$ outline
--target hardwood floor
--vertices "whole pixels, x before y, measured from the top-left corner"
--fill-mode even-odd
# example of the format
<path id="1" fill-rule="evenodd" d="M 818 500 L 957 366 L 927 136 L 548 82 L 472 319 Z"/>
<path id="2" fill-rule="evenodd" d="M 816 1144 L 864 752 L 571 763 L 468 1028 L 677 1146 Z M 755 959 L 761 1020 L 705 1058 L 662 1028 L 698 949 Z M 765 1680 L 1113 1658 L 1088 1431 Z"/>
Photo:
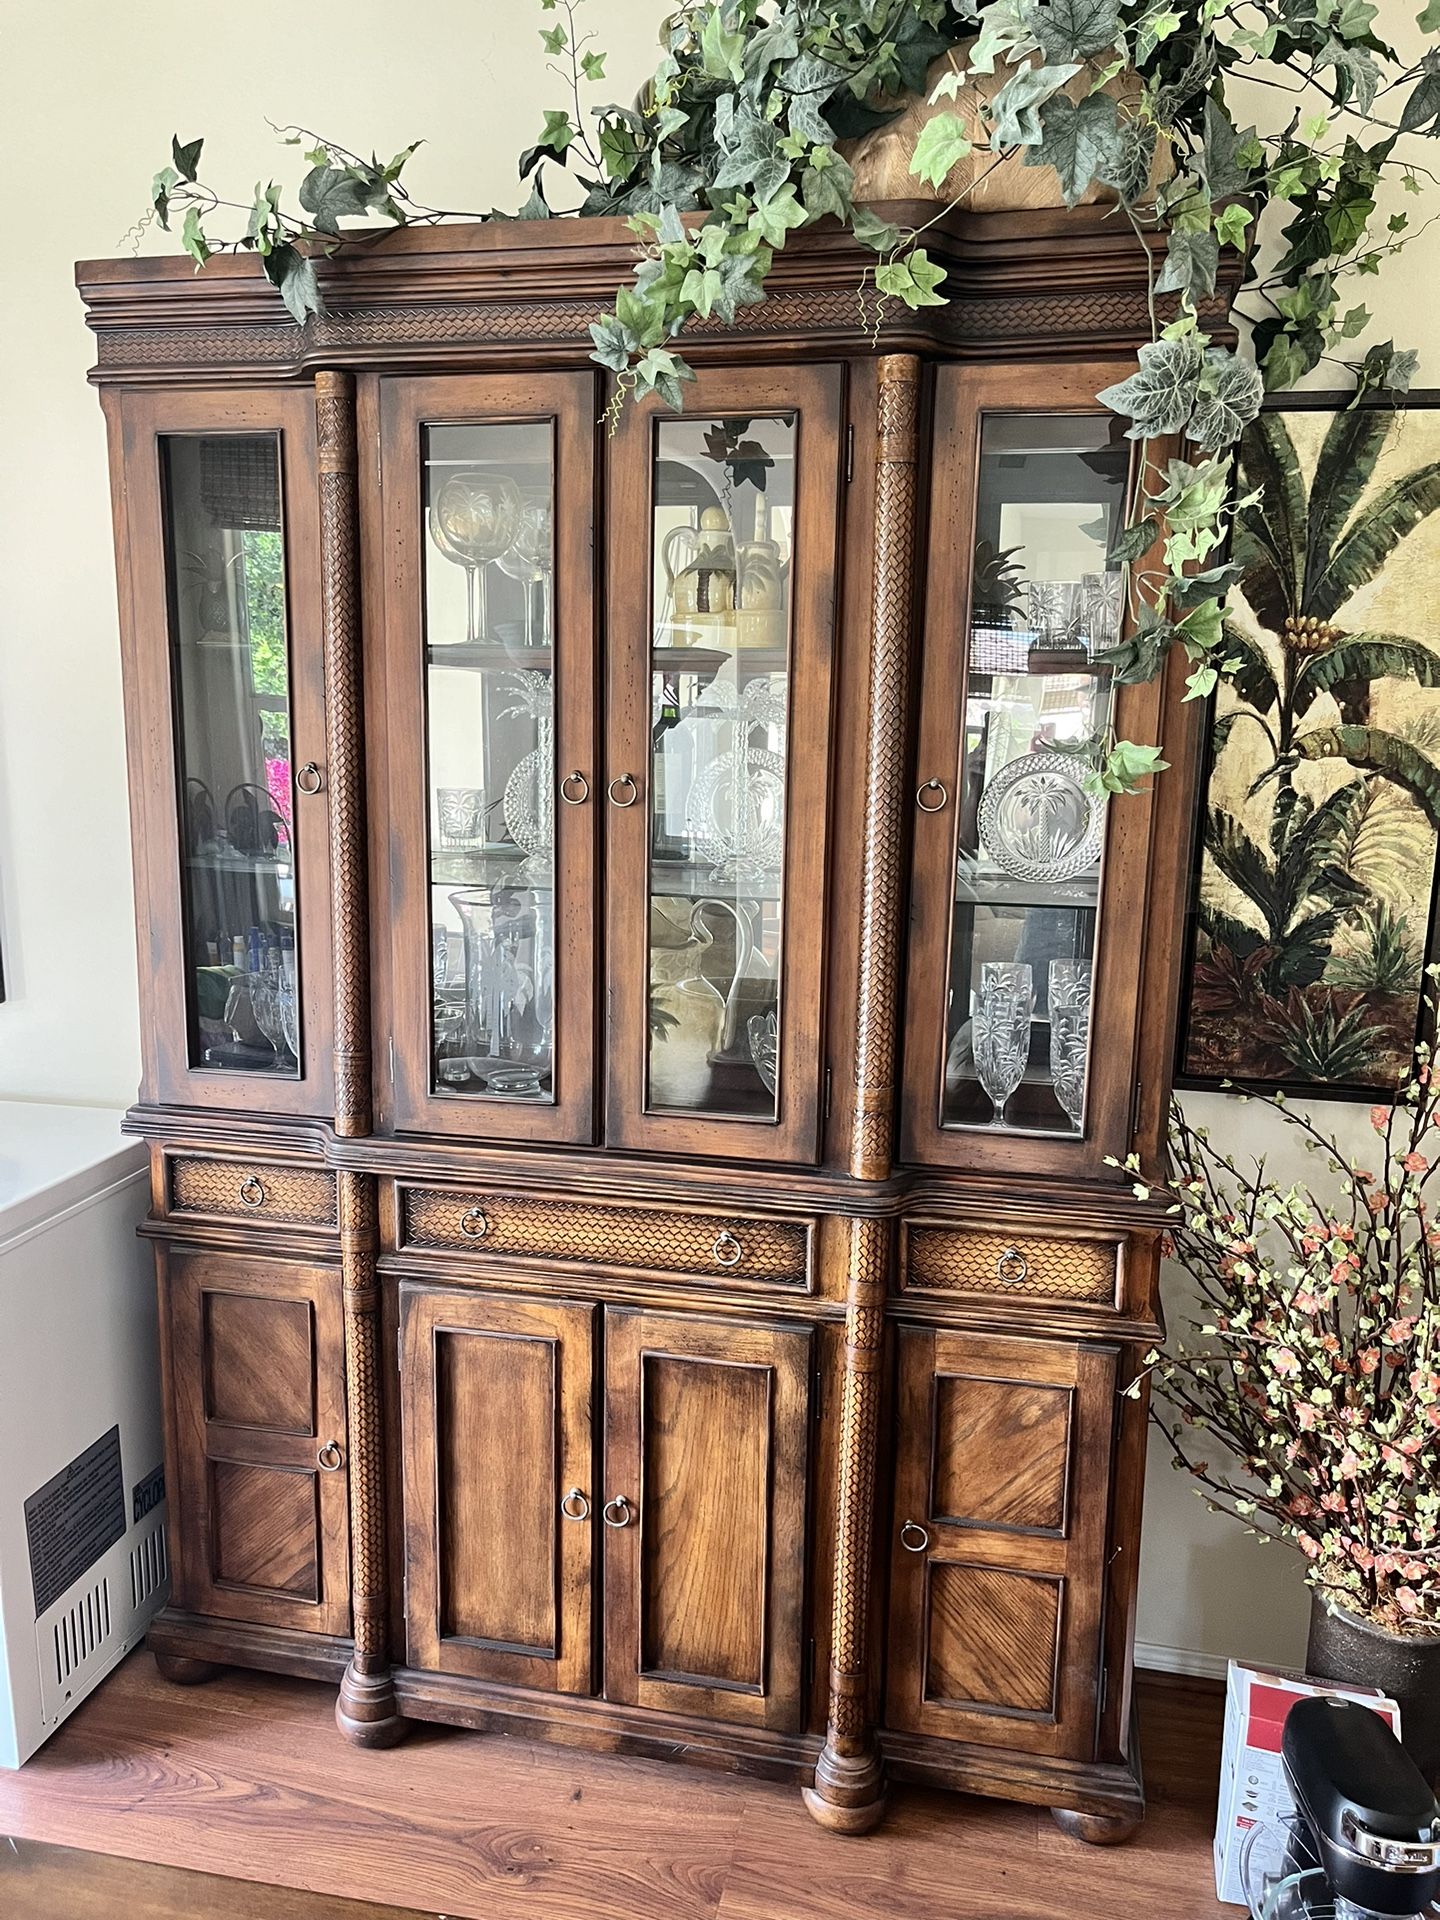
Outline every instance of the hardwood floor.
<path id="1" fill-rule="evenodd" d="M 1237 1911 L 1214 1902 L 1209 1853 L 1219 1749 L 1220 1699 L 1215 1688 L 1150 1679 L 1142 1682 L 1141 1711 L 1151 1812 L 1138 1838 L 1120 1849 L 1092 1849 L 1063 1837 L 1045 1812 L 905 1788 L 895 1790 L 888 1821 L 866 1840 L 841 1840 L 814 1827 L 793 1789 L 693 1769 L 422 1727 L 394 1751 L 358 1752 L 336 1736 L 329 1689 L 238 1672 L 193 1690 L 161 1682 L 149 1655 L 136 1654 L 21 1773 L 0 1773 L 0 1830 L 18 1843 L 0 1847 L 0 1915 L 18 1920 L 389 1920 L 395 1907 L 456 1920 L 823 1920 L 1208 1920 Z"/>

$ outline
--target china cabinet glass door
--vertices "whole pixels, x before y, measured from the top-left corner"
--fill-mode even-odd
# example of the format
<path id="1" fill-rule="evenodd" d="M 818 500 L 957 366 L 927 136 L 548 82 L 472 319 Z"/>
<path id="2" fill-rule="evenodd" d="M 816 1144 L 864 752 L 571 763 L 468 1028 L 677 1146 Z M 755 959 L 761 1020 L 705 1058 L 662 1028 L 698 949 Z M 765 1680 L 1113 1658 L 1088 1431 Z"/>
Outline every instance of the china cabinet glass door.
<path id="1" fill-rule="evenodd" d="M 584 1140 L 591 1136 L 590 1045 L 593 900 L 591 761 L 593 627 L 590 610 L 592 380 L 583 376 L 386 382 L 382 407 L 389 551 L 385 708 L 392 739 L 392 879 L 396 1021 L 394 1081 L 397 1124 L 482 1136 Z"/>
<path id="2" fill-rule="evenodd" d="M 1061 375 L 1039 409 L 1032 382 L 947 368 L 940 377 L 933 514 L 944 514 L 949 538 L 932 526 L 917 777 L 915 899 L 910 975 L 906 1117 L 908 1156 L 1021 1169 L 1076 1166 L 1076 1151 L 1112 1150 L 1119 1092 L 1127 1105 L 1145 870 L 1107 847 L 1115 808 L 1087 785 L 1087 751 L 1109 727 L 1117 693 L 1103 655 L 1121 636 L 1124 579 L 1106 558 L 1125 521 L 1133 450 L 1113 416 L 1064 408 L 1074 374 Z"/>
<path id="3" fill-rule="evenodd" d="M 785 374 L 702 373 L 679 417 L 651 407 L 628 408 L 613 453 L 608 794 L 612 1003 L 608 1068 L 607 1135 L 613 1142 L 741 1157 L 812 1158 L 816 1150 L 820 901 L 823 883 L 839 374 L 824 367 Z"/>
<path id="4" fill-rule="evenodd" d="M 313 400 L 298 394 L 226 397 L 130 396 L 122 404 L 128 511 L 134 519 L 129 697 L 149 748 L 141 759 L 152 966 L 144 988 L 151 1001 L 148 1068 L 163 1098 L 286 1111 L 324 1112 L 330 1103 L 329 950 L 323 725 L 323 671 L 319 642 Z"/>

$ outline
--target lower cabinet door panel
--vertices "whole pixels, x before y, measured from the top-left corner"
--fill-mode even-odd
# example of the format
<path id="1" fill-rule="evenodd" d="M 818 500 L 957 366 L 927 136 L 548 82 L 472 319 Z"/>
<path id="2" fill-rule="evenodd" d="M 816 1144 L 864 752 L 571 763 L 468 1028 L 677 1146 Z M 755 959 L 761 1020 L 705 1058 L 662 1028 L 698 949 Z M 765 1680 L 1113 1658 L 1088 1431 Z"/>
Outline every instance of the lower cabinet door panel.
<path id="1" fill-rule="evenodd" d="M 811 1331 L 612 1309 L 606 1313 L 605 1582 L 605 1693 L 614 1701 L 783 1730 L 801 1727 Z"/>
<path id="2" fill-rule="evenodd" d="M 594 1308 L 586 1305 L 408 1286 L 401 1286 L 399 1323 L 408 1660 L 417 1667 L 546 1690 L 581 1693 L 591 1688 L 591 1594 L 594 1526 L 591 1404 Z"/>
<path id="3" fill-rule="evenodd" d="M 161 1254 L 166 1306 L 166 1334 L 177 1485 L 174 1602 L 180 1608 L 217 1617 L 343 1635 L 350 1627 L 347 1458 L 340 1272 L 259 1256 L 220 1255 L 169 1248 Z"/>
<path id="4" fill-rule="evenodd" d="M 897 1729 L 1076 1760 L 1093 1756 L 1099 1700 L 1108 1480 L 1115 1416 L 1116 1350 L 906 1327 L 899 1338 L 898 1450 L 893 1525 L 887 1725 Z"/>

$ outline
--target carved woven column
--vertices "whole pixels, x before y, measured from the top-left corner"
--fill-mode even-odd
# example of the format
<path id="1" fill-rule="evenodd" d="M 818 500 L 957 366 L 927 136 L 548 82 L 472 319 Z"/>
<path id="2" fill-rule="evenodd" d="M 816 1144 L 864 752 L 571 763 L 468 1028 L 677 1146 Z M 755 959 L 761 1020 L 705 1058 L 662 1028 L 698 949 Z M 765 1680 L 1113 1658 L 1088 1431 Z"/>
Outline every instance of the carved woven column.
<path id="1" fill-rule="evenodd" d="M 367 860 L 364 799 L 357 474 L 353 377 L 324 370 L 316 378 L 317 449 L 320 498 L 322 614 L 326 693 L 326 738 L 333 970 L 335 1132 L 342 1137 L 362 1137 L 372 1130 Z M 390 1674 L 386 1585 L 383 1444 L 380 1389 L 377 1200 L 373 1177 L 344 1169 L 337 1174 L 344 1317 L 354 1653 L 342 1681 L 335 1715 L 342 1732 L 360 1745 L 389 1745 L 403 1733 Z"/>
<path id="2" fill-rule="evenodd" d="M 906 702 L 915 563 L 919 362 L 911 356 L 888 356 L 879 362 L 875 539 L 872 584 L 872 645 L 868 681 L 868 726 L 855 1065 L 856 1095 L 849 1170 L 856 1179 L 879 1180 L 890 1173 L 894 1127 L 895 1064 L 902 916 L 901 873 L 905 808 Z"/>
<path id="3" fill-rule="evenodd" d="M 872 587 L 872 622 L 855 1067 L 856 1095 L 849 1171 L 857 1180 L 881 1181 L 891 1173 L 902 914 L 901 874 L 907 688 L 914 571 L 919 362 L 911 356 L 891 356 L 879 361 L 875 551 Z M 845 1368 L 843 1382 L 827 1739 L 805 1802 L 818 1822 L 837 1832 L 859 1833 L 875 1825 L 884 1811 L 885 1782 L 868 1710 L 871 1651 L 869 1622 L 881 1377 L 892 1232 L 888 1219 L 852 1218 L 849 1225 Z"/>
<path id="4" fill-rule="evenodd" d="M 346 373 L 322 371 L 316 375 L 317 446 L 320 501 L 322 616 L 325 663 L 328 804 L 334 985 L 334 1115 L 337 1135 L 362 1137 L 371 1131 L 367 852 L 365 835 L 358 530 L 357 460 L 353 377 Z"/>

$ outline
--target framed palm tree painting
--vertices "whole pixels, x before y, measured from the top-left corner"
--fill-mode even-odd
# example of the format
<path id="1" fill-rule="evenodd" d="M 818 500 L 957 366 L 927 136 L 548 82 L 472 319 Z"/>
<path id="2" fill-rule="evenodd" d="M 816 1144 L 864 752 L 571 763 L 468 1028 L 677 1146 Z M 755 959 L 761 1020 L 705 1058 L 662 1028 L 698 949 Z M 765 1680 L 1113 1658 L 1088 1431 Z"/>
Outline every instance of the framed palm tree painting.
<path id="1" fill-rule="evenodd" d="M 1180 1085 L 1249 1084 L 1358 1099 L 1395 1084 L 1417 1039 L 1423 970 L 1436 947 L 1436 878 L 1440 807 L 1440 396 L 1426 395 L 1400 410 L 1328 396 L 1295 396 L 1259 416 L 1240 442 L 1243 490 L 1256 496 L 1237 524 L 1232 557 L 1242 570 L 1227 611 L 1227 653 L 1238 665 L 1214 698 L 1196 841 L 1196 876 L 1177 1076 Z"/>

